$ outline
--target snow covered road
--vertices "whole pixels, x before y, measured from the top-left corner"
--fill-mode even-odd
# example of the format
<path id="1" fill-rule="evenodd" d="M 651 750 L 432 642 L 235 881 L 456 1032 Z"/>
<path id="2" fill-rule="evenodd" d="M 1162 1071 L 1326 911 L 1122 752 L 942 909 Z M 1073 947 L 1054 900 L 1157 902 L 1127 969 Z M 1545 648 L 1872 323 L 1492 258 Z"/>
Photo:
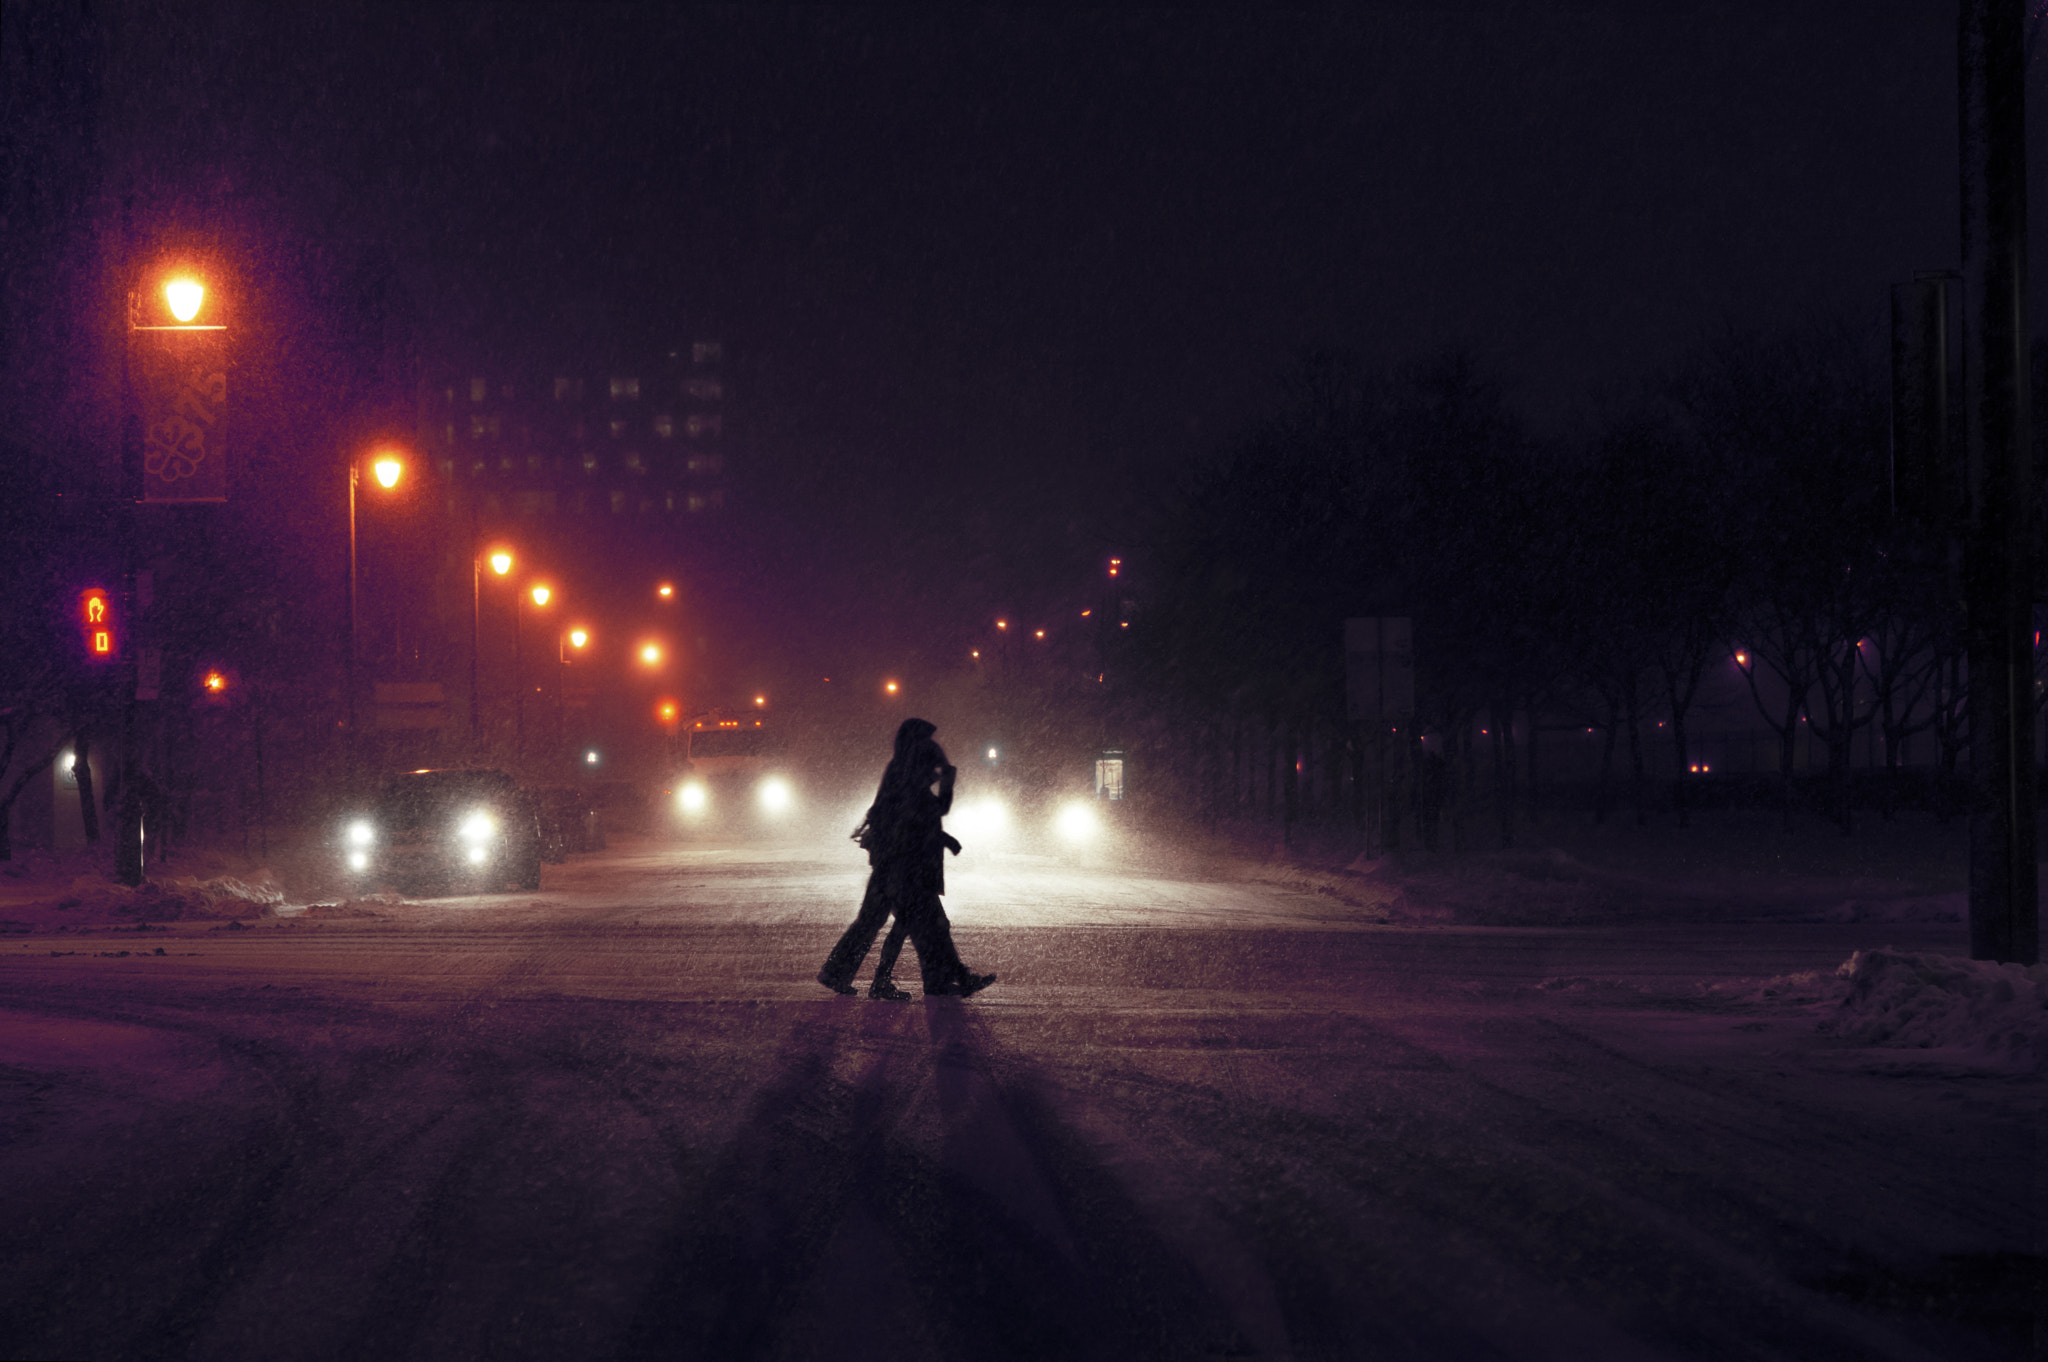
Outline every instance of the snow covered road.
<path id="1" fill-rule="evenodd" d="M 832 996 L 810 978 L 859 896 L 860 874 L 840 850 L 641 844 L 551 868 L 540 895 L 325 905 L 245 927 L 216 921 L 6 937 L 0 957 L 0 1356 L 242 1357 L 2014 1358 L 2031 1356 L 2039 1302 L 2043 1079 L 1968 1053 L 1872 1050 L 1816 1029 L 1833 1001 L 1762 981 L 1828 973 L 1855 950 L 1955 951 L 1954 923 L 1777 923 L 1472 928 L 1391 925 L 1372 906 L 1231 874 L 1116 871 L 1018 855 L 960 862 L 948 897 L 963 955 L 1002 980 L 975 1000 L 886 1004 Z"/>

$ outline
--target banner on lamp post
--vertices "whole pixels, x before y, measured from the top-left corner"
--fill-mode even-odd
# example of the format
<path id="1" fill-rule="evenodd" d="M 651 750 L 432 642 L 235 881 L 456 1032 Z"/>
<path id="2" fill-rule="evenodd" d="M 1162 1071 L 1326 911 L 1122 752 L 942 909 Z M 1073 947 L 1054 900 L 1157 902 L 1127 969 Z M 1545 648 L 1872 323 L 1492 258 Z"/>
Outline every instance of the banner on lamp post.
<path id="1" fill-rule="evenodd" d="M 221 502 L 227 500 L 226 397 L 227 342 L 224 329 L 141 329 L 132 333 L 136 408 L 141 428 L 144 502 Z"/>

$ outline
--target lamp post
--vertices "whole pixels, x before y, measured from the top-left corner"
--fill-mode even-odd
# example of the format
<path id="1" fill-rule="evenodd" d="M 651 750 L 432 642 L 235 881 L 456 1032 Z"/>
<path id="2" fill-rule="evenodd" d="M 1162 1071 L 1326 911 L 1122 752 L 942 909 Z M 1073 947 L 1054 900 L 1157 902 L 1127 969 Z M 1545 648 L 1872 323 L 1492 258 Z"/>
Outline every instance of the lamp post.
<path id="1" fill-rule="evenodd" d="M 558 663 L 556 678 L 557 751 L 561 751 L 566 743 L 565 671 L 569 660 L 569 649 L 581 650 L 586 647 L 590 640 L 589 632 L 579 626 L 568 630 L 558 636 Z"/>
<path id="2" fill-rule="evenodd" d="M 523 713 L 524 683 L 521 616 L 522 606 L 521 599 L 515 596 L 514 609 L 515 636 L 514 671 L 516 693 L 515 706 L 515 753 L 523 760 L 524 754 Z M 535 607 L 544 607 L 548 602 L 552 593 L 548 585 L 536 583 L 529 590 Z"/>
<path id="3" fill-rule="evenodd" d="M 472 744 L 478 736 L 480 704 L 478 669 L 480 622 L 480 580 L 484 554 L 473 554 L 473 603 L 470 660 L 470 723 Z M 499 548 L 488 555 L 493 572 L 500 576 L 508 575 L 513 565 L 513 555 L 508 551 Z"/>
<path id="4" fill-rule="evenodd" d="M 352 794 L 356 789 L 358 778 L 357 700 L 358 636 L 358 567 L 357 490 L 360 477 L 361 460 L 352 459 L 349 464 L 348 489 L 349 571 L 348 579 L 349 609 L 346 657 L 346 682 L 347 785 Z M 403 474 L 403 462 L 393 453 L 386 452 L 376 455 L 371 464 L 374 480 L 386 490 L 395 489 Z"/>

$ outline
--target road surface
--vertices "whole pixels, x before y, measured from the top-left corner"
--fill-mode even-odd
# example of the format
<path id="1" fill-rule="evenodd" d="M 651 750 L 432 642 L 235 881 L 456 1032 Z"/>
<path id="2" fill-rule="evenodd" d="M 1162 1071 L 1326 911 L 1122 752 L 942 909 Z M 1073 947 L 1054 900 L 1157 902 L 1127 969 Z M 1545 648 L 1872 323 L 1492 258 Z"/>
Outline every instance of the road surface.
<path id="1" fill-rule="evenodd" d="M 811 978 L 858 901 L 862 867 L 845 846 L 638 843 L 550 868 L 541 894 L 323 906 L 293 918 L 0 937 L 0 1357 L 239 1358 L 2013 1358 L 2030 1356 L 2038 1299 L 2042 1084 L 1853 1050 L 1816 1032 L 1811 1010 L 1726 1001 L 1703 984 L 1833 967 L 1858 946 L 1956 950 L 1954 925 L 1700 925 L 1494 929 L 1394 926 L 1327 896 L 1205 872 L 1131 871 L 1018 855 L 957 863 L 949 899 L 963 956 L 1001 980 L 978 998 L 892 1004 L 831 995 Z"/>

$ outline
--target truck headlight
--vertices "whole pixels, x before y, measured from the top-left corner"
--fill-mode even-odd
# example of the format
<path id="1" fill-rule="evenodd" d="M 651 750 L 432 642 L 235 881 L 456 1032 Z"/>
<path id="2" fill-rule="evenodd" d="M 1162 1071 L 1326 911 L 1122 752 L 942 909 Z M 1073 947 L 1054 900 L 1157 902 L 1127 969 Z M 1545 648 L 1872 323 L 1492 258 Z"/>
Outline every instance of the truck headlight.
<path id="1" fill-rule="evenodd" d="M 683 785 L 678 794 L 679 806 L 684 813 L 694 815 L 704 812 L 708 804 L 708 795 L 704 786 L 693 782 Z"/>
<path id="2" fill-rule="evenodd" d="M 347 825 L 346 838 L 350 845 L 356 847 L 366 847 L 375 840 L 374 827 L 366 820 L 357 820 Z"/>
<path id="3" fill-rule="evenodd" d="M 496 832 L 495 822 L 488 813 L 479 811 L 471 814 L 459 825 L 458 834 L 465 841 L 480 844 L 489 840 Z M 473 851 L 472 859 L 480 859 Z"/>
<path id="4" fill-rule="evenodd" d="M 788 810 L 793 803 L 793 792 L 788 782 L 782 778 L 772 776 L 763 780 L 758 787 L 757 797 L 763 810 L 771 814 L 779 814 Z"/>

